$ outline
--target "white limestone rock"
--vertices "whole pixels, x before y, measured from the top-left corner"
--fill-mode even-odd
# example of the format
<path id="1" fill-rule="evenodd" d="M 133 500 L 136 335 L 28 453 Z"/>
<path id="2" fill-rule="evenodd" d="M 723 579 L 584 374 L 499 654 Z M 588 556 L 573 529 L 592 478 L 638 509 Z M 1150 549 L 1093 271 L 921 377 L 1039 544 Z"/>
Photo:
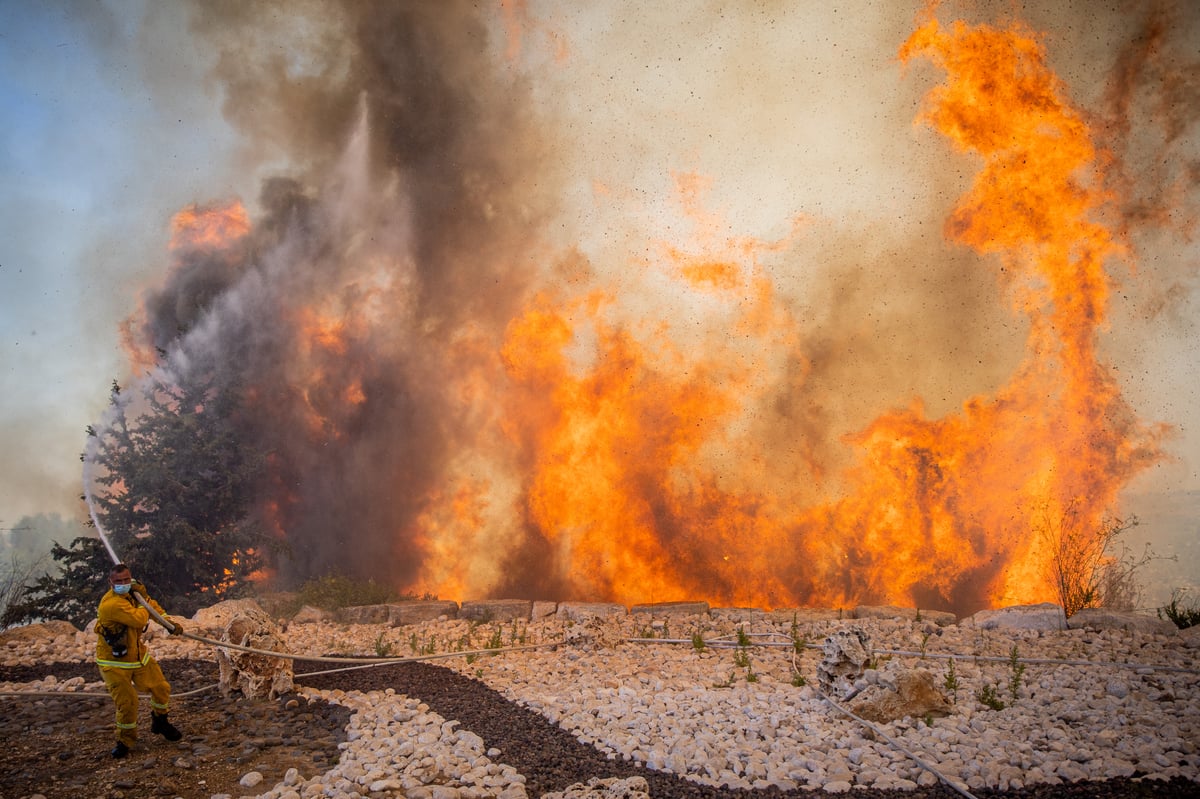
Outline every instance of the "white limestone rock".
<path id="1" fill-rule="evenodd" d="M 823 656 L 817 667 L 817 676 L 822 691 L 835 697 L 845 699 L 856 693 L 856 683 L 860 680 L 872 656 L 870 637 L 860 627 L 850 627 L 832 633 L 826 638 L 822 646 Z"/>
<path id="2" fill-rule="evenodd" d="M 972 625 L 983 630 L 1028 630 L 1059 631 L 1067 629 L 1066 617 L 1062 607 L 1053 603 L 1040 603 L 1042 604 L 1014 606 L 992 610 L 981 610 L 969 618 Z"/>
<path id="3" fill-rule="evenodd" d="M 246 698 L 274 699 L 293 690 L 293 661 L 289 658 L 231 649 L 218 649 L 219 688 L 226 697 L 238 690 Z M 290 653 L 285 639 L 272 618 L 255 605 L 243 606 L 228 621 L 221 633 L 220 641 L 267 652 Z"/>

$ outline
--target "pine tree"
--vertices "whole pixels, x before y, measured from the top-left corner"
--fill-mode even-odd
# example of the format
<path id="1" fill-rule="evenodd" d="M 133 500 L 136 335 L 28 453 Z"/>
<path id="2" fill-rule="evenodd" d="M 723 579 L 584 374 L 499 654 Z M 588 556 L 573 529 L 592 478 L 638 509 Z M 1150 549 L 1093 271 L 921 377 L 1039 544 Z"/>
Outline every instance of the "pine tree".
<path id="1" fill-rule="evenodd" d="M 97 478 L 96 515 L 123 561 L 130 565 L 138 579 L 173 612 L 190 613 L 218 597 L 237 596 L 246 586 L 248 576 L 261 565 L 262 537 L 250 514 L 262 458 L 247 445 L 237 426 L 241 395 L 232 387 L 217 388 L 210 376 L 169 383 L 158 377 L 150 381 L 143 391 L 146 408 L 132 423 L 127 420 L 118 385 L 113 387 L 114 423 L 99 433 L 95 459 L 102 472 Z"/>

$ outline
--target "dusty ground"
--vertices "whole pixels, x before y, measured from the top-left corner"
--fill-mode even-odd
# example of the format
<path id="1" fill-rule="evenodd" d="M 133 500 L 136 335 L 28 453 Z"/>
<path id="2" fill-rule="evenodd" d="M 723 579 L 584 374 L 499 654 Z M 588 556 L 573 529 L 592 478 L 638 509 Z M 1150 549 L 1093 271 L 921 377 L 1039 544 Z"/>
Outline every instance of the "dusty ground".
<path id="1" fill-rule="evenodd" d="M 291 696 L 269 702 L 249 702 L 223 698 L 217 690 L 173 699 L 171 718 L 184 734 L 184 740 L 172 744 L 149 732 L 148 704 L 143 702 L 138 745 L 126 760 L 112 759 L 114 711 L 110 699 L 0 699 L 0 796 L 15 799 L 41 793 L 48 799 L 86 797 L 104 799 L 158 796 L 206 799 L 223 792 L 237 796 L 255 793 L 238 784 L 242 776 L 253 769 L 264 773 L 264 791 L 280 780 L 292 766 L 306 776 L 326 770 L 335 762 L 349 711 L 338 706 L 299 700 L 288 707 Z M 177 694 L 217 683 L 216 663 L 193 661 L 162 661 L 162 665 Z M 83 675 L 89 682 L 97 679 L 94 663 L 50 665 L 30 675 L 18 669 L 0 668 L 0 680 L 38 679 L 52 673 L 60 679 Z"/>
<path id="2" fill-rule="evenodd" d="M 214 690 L 175 699 L 171 718 L 186 736 L 176 744 L 144 732 L 138 746 L 127 760 L 111 759 L 113 711 L 108 699 L 0 699 L 0 798 L 23 799 L 40 793 L 48 799 L 128 799 L 153 796 L 204 799 L 223 793 L 238 797 L 266 792 L 294 766 L 305 778 L 326 771 L 336 760 L 348 712 L 339 706 L 289 697 L 270 702 L 227 700 Z M 298 674 L 297 682 L 311 687 L 374 690 L 388 688 L 423 699 L 438 714 L 458 721 L 504 753 L 499 759 L 524 773 L 531 798 L 595 776 L 645 776 L 654 799 L 719 797 L 783 797 L 778 791 L 747 793 L 708 788 L 624 762 L 611 761 L 533 713 L 516 706 L 482 684 L 439 666 L 414 663 L 306 678 Z M 1169 783 L 1123 780 L 1038 787 L 1000 793 L 981 790 L 976 796 L 1015 799 L 1051 799 L 1079 797 L 1178 799 L 1197 796 L 1196 783 L 1181 779 Z M 177 695 L 216 683 L 216 665 L 208 661 L 162 661 Z M 29 681 L 53 674 L 60 679 L 78 676 L 96 680 L 92 663 L 68 663 L 28 669 L 0 668 L 0 681 Z M 843 796 L 877 799 L 950 799 L 959 795 L 941 786 L 909 792 L 857 790 Z M 242 787 L 238 781 L 249 771 L 260 771 L 266 780 L 254 790 Z M 817 797 L 825 795 L 796 791 L 796 796 Z"/>

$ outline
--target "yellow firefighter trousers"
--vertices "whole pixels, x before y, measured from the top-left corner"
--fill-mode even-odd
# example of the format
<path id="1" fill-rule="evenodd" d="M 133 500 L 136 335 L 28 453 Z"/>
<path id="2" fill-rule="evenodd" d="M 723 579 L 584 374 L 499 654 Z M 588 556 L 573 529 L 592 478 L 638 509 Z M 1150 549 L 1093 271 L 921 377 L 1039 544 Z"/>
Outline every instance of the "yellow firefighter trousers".
<path id="1" fill-rule="evenodd" d="M 152 713 L 165 714 L 169 711 L 170 686 L 156 661 L 151 657 L 145 665 L 132 669 L 104 666 L 99 667 L 103 679 L 116 707 L 116 739 L 132 747 L 137 737 L 138 690 L 150 693 Z"/>

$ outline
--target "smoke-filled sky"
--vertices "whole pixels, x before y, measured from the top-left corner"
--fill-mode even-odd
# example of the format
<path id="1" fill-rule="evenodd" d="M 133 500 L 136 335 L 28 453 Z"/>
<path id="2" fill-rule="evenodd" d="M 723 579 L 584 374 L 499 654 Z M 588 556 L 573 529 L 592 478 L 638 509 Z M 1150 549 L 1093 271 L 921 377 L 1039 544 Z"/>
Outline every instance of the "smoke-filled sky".
<path id="1" fill-rule="evenodd" d="M 857 460 L 851 439 L 883 414 L 919 403 L 923 420 L 954 418 L 973 397 L 1005 396 L 1014 374 L 1027 374 L 1031 325 L 1011 263 L 949 239 L 947 222 L 978 177 L 981 155 L 959 150 L 920 116 L 944 72 L 929 58 L 898 58 L 902 46 L 928 19 L 924 3 L 498 3 L 288 3 L 0 2 L 0 303 L 1 527 L 36 512 L 78 516 L 83 429 L 103 415 L 110 380 L 129 381 L 132 349 L 173 351 L 180 364 L 215 358 L 261 380 L 259 396 L 273 407 L 255 431 L 288 463 L 271 477 L 306 498 L 275 522 L 302 529 L 313 561 L 337 557 L 348 512 L 364 558 L 419 563 L 391 577 L 409 586 L 627 594 L 612 578 L 590 586 L 548 566 L 590 520 L 546 511 L 550 493 L 574 482 L 580 428 L 610 426 L 610 404 L 565 412 L 561 396 L 599 397 L 626 373 L 696 414 L 697 443 L 681 427 L 662 442 L 605 437 L 606 447 L 642 447 L 620 467 L 644 506 L 616 522 L 635 527 L 652 515 L 653 540 L 631 539 L 630 574 L 678 552 L 696 518 L 722 513 L 777 519 L 779 528 L 810 529 L 814 521 L 768 507 L 754 485 L 792 485 L 782 502 L 825 507 Z M 1061 2 L 941 4 L 936 19 L 1006 27 L 1016 18 L 1043 47 L 1066 104 L 1088 126 L 1111 202 L 1096 212 L 1129 254 L 1104 258 L 1110 289 L 1096 344 L 1124 403 L 1162 450 L 1115 483 L 1119 493 L 1200 491 L 1197 175 L 1200 171 L 1200 16 L 1193 4 Z M 240 200 L 253 230 L 234 253 L 179 245 L 178 211 L 227 209 Z M 707 468 L 649 489 L 654 464 L 685 454 Z M 357 530 L 410 531 L 368 546 Z M 560 334 L 559 362 L 538 360 Z M 654 410 L 632 402 L 645 430 Z M 315 418 L 309 439 L 287 432 Z M 789 584 L 785 597 L 821 595 Z M 754 398 L 733 413 L 731 396 Z M 531 584 L 540 568 L 558 576 Z M 497 379 L 514 385 L 492 398 Z M 947 589 L 942 601 L 971 601 Z M 493 531 L 484 543 L 467 528 Z"/>

